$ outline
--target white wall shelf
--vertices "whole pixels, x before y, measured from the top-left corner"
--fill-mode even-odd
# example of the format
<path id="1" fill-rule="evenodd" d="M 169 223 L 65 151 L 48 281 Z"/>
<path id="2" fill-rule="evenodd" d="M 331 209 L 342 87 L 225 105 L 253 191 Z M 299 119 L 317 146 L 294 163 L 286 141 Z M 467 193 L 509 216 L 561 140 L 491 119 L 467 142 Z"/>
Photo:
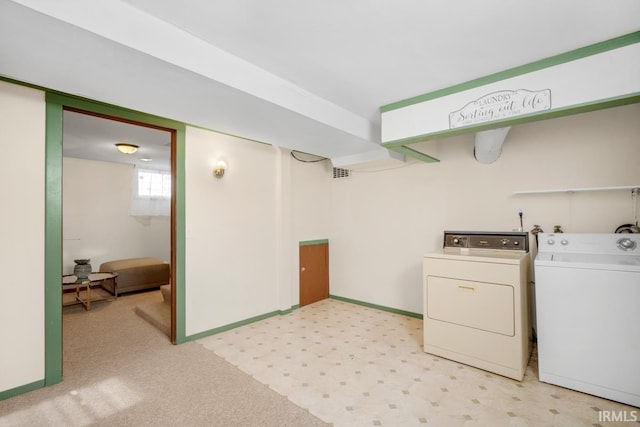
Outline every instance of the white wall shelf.
<path id="1" fill-rule="evenodd" d="M 518 195 L 534 194 L 557 193 L 569 193 L 580 192 L 603 191 L 633 190 L 640 190 L 640 183 L 639 185 L 623 186 L 601 187 L 570 188 L 562 189 L 533 190 L 523 191 L 517 191 L 512 193 Z"/>

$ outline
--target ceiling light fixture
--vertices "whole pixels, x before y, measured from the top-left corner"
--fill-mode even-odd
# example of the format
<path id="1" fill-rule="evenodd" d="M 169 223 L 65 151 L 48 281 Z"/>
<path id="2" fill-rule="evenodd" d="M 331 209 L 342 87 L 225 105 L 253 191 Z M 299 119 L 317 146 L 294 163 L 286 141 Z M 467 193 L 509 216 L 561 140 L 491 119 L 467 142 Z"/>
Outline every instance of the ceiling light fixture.
<path id="1" fill-rule="evenodd" d="M 138 149 L 139 147 L 136 145 L 124 143 L 117 143 L 119 144 L 115 144 L 118 150 L 122 153 L 127 154 L 131 154 L 135 153 Z"/>

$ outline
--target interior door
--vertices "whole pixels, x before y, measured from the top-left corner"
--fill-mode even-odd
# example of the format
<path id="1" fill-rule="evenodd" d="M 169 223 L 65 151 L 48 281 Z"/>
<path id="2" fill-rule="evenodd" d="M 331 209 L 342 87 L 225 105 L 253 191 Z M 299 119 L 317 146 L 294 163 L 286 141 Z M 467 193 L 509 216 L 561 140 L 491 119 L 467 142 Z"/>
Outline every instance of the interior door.
<path id="1" fill-rule="evenodd" d="M 301 243 L 299 249 L 300 281 L 300 306 L 311 304 L 329 297 L 329 249 L 328 242 L 324 241 L 308 244 Z"/>

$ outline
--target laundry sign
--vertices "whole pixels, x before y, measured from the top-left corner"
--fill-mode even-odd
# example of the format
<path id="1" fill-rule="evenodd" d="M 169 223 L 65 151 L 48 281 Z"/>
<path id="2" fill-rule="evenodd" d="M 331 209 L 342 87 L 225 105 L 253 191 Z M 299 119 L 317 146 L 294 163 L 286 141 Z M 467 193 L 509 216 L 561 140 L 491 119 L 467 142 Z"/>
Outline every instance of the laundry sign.
<path id="1" fill-rule="evenodd" d="M 519 89 L 514 91 L 510 90 L 499 91 L 485 95 L 478 99 L 470 102 L 460 109 L 449 113 L 449 125 L 450 129 L 483 123 L 511 117 L 518 116 L 551 109 L 551 90 L 547 89 L 536 91 L 532 91 L 524 89 Z"/>

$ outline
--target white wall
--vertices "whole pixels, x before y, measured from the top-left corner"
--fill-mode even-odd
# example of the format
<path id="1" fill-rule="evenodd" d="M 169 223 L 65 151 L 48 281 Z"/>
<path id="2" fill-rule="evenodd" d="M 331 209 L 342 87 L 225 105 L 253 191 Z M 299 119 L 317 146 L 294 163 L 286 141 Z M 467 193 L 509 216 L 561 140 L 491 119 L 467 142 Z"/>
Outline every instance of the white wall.
<path id="1" fill-rule="evenodd" d="M 279 154 L 274 147 L 195 128 L 187 128 L 186 143 L 185 209 L 186 213 L 185 279 L 186 335 L 191 335 L 279 309 L 281 288 L 277 282 L 277 264 L 278 230 L 276 214 L 280 209 L 277 205 L 278 191 L 276 168 Z M 221 156 L 228 162 L 228 168 L 223 178 L 217 180 L 212 173 L 215 163 Z"/>
<path id="2" fill-rule="evenodd" d="M 94 271 L 98 271 L 101 263 L 117 259 L 141 257 L 155 257 L 170 263 L 171 242 L 170 237 L 170 217 L 134 217 L 129 215 L 133 177 L 133 165 L 128 165 L 63 157 L 63 274 L 73 273 L 74 259 L 89 258 Z"/>
<path id="3" fill-rule="evenodd" d="M 290 275 L 291 289 L 290 306 L 299 304 L 299 243 L 305 241 L 329 239 L 329 250 L 331 254 L 333 241 L 336 237 L 332 225 L 332 166 L 329 160 L 313 163 L 307 163 L 295 160 L 289 154 L 288 158 L 291 168 L 291 198 L 292 202 L 290 226 L 292 230 L 290 242 L 291 252 Z M 308 156 L 297 155 L 301 158 L 314 159 Z"/>
<path id="4" fill-rule="evenodd" d="M 45 148 L 45 105 L 43 92 L 10 84 L 0 81 L 0 145 L 2 152 L 0 159 L 0 199 L 2 203 L 0 210 L 0 234 L 2 241 L 0 248 L 0 267 L 3 276 L 0 287 L 0 391 L 8 390 L 44 379 L 44 213 L 45 177 L 44 170 Z"/>
<path id="5" fill-rule="evenodd" d="M 420 148 L 442 160 L 436 164 L 414 163 L 403 168 L 372 173 L 354 172 L 351 178 L 332 180 L 332 239 L 330 243 L 331 293 L 346 297 L 414 312 L 421 312 L 421 275 L 423 254 L 440 248 L 443 230 L 514 230 L 519 226 L 517 211 L 519 207 L 525 208 L 524 229 L 529 230 L 537 223 L 546 231 L 552 231 L 554 224 L 561 224 L 566 232 L 613 232 L 617 226 L 633 221 L 631 191 L 515 196 L 513 191 L 578 187 L 632 185 L 640 184 L 640 104 L 616 108 L 514 127 L 508 136 L 501 157 L 491 165 L 479 164 L 473 157 L 473 136 L 469 135 L 421 144 Z"/>

